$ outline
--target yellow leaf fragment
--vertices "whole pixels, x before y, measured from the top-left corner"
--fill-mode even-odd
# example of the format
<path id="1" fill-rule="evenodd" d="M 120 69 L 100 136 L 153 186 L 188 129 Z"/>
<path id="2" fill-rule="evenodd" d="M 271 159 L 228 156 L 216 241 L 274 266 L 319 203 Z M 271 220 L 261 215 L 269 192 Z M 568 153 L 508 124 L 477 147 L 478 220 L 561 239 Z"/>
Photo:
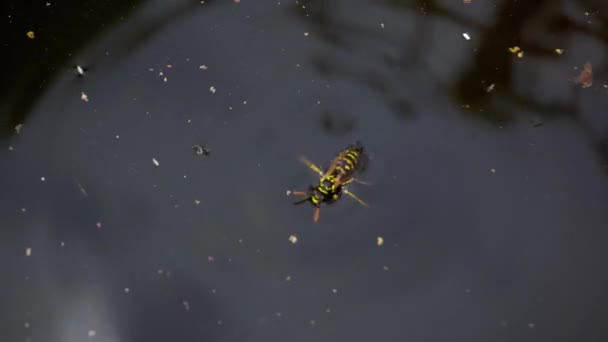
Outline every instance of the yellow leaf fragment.
<path id="1" fill-rule="evenodd" d="M 521 51 L 520 47 L 516 46 L 512 47 L 510 47 L 509 50 L 511 53 L 516 53 L 520 51 Z"/>
<path id="2" fill-rule="evenodd" d="M 26 34 L 28 38 L 33 39 L 35 38 L 35 34 L 34 31 L 28 31 Z"/>

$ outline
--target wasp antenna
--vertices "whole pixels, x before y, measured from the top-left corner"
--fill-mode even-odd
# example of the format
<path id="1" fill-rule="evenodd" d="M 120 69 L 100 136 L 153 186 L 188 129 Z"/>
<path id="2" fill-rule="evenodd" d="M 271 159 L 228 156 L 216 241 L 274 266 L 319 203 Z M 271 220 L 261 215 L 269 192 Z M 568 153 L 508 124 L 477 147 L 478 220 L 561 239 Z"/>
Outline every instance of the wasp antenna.
<path id="1" fill-rule="evenodd" d="M 317 206 L 315 210 L 314 217 L 314 222 L 317 223 L 319 219 L 320 213 L 320 207 Z"/>

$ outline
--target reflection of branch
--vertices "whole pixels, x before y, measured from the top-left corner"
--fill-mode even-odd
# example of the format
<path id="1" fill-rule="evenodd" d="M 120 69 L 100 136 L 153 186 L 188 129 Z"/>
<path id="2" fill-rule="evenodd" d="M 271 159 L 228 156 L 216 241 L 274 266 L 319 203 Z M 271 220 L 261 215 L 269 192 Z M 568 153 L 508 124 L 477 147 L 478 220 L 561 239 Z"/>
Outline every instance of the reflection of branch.
<path id="1" fill-rule="evenodd" d="M 503 1 L 497 12 L 496 25 L 482 32 L 480 36 L 480 43 L 470 65 L 453 87 L 453 92 L 459 101 L 481 107 L 486 107 L 489 97 L 484 96 L 485 90 L 479 85 L 482 79 L 490 80 L 502 89 L 512 89 L 512 76 L 512 56 L 507 53 L 510 46 L 517 45 L 522 41 L 521 29 L 528 20 L 537 14 L 538 10 L 544 6 L 548 0 L 538 0 L 536 1 L 525 1 L 521 2 Z"/>

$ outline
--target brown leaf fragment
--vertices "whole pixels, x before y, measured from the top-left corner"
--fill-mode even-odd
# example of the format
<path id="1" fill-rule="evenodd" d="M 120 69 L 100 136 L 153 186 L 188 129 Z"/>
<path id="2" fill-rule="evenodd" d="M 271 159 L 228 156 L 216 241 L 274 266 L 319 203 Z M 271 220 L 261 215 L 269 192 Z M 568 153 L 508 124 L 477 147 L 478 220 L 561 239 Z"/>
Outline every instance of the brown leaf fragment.
<path id="1" fill-rule="evenodd" d="M 575 80 L 575 83 L 580 84 L 581 88 L 587 88 L 592 86 L 593 82 L 592 66 L 591 63 L 587 62 L 583 67 L 583 68 L 580 73 Z"/>

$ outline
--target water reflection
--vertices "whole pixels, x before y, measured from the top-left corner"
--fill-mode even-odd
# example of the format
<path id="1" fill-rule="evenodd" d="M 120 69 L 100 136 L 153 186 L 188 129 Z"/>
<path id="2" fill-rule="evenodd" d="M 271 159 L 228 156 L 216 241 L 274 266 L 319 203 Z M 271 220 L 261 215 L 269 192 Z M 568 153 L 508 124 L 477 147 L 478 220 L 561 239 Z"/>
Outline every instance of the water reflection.
<path id="1" fill-rule="evenodd" d="M 25 67 L 7 69 L 0 83 L 1 108 L 6 114 L 0 132 L 0 139 L 12 133 L 15 126 L 26 121 L 28 115 L 36 103 L 36 99 L 43 95 L 48 87 L 58 79 L 70 73 L 77 75 L 76 66 L 81 65 L 86 66 L 87 71 L 104 73 L 95 68 L 102 61 L 121 60 L 125 55 L 146 43 L 159 32 L 190 13 L 200 3 L 189 1 L 173 1 L 169 6 L 161 1 L 128 0 L 116 2 L 81 2 L 74 4 L 61 3 L 36 3 L 20 2 L 10 8 L 10 12 L 18 14 L 9 17 L 12 27 L 27 27 L 36 30 L 38 36 L 32 41 L 26 40 L 15 30 L 5 43 L 10 48 L 12 53 L 8 55 L 7 65 L 20 65 Z M 127 29 L 120 29 L 111 37 L 112 43 L 101 47 L 100 51 L 82 50 L 127 20 L 132 22 Z M 206 1 L 208 8 L 212 8 L 216 1 Z M 28 13 L 26 22 L 18 13 Z"/>
<path id="2" fill-rule="evenodd" d="M 0 241 L 9 272 L 6 276 L 9 339 L 82 340 L 94 329 L 98 340 L 143 340 L 282 341 L 287 336 L 298 341 L 441 340 L 476 340 L 569 341 L 581 331 L 603 333 L 603 324 L 588 321 L 589 316 L 605 317 L 600 301 L 608 281 L 601 276 L 607 232 L 608 185 L 595 157 L 608 154 L 606 115 L 597 109 L 605 102 L 602 31 L 593 26 L 606 21 L 594 10 L 580 22 L 563 14 L 574 11 L 551 2 L 425 1 L 308 1 L 288 2 L 147 2 L 133 10 L 115 6 L 116 13 L 98 12 L 120 21 L 76 55 L 58 57 L 42 91 L 3 99 L 3 105 L 12 109 L 6 122 L 25 123 L 19 135 L 4 140 L 14 149 L 1 149 Z M 296 161 L 299 153 L 324 166 L 338 149 L 360 138 L 373 158 L 363 179 L 373 186 L 353 186 L 353 191 L 370 203 L 369 210 L 347 199 L 323 210 L 320 223 L 313 225 L 310 208 L 294 207 L 284 190 L 317 182 L 318 177 Z M 594 86 L 583 90 L 574 83 L 575 66 L 590 61 L 594 67 Z M 76 58 L 91 69 L 82 79 L 56 70 Z M 202 143 L 214 152 L 202 159 L 191 147 Z M 521 59 L 508 51 L 514 44 L 526 51 Z M 566 20 L 577 24 L 576 35 L 562 28 Z M 23 84 L 36 84 L 42 77 L 34 73 Z M 589 31 L 595 38 L 581 39 L 582 27 Z M 90 95 L 87 103 L 77 97 L 83 89 Z M 571 2 L 567 5 L 601 6 L 590 2 Z M 288 241 L 290 234 L 299 237 L 296 245 Z M 385 240 L 383 247 L 375 245 L 379 235 Z M 85 18 L 97 18 L 89 7 Z M 23 257 L 26 246 L 34 253 Z"/>
<path id="3" fill-rule="evenodd" d="M 585 103 L 600 103 L 605 101 L 606 89 L 605 54 L 601 52 L 607 45 L 605 4 L 595 1 L 575 1 L 559 3 L 552 1 L 530 1 L 523 3 L 508 1 L 493 3 L 474 1 L 468 5 L 442 1 L 382 1 L 380 8 L 361 2 L 354 4 L 337 1 L 321 1 L 309 0 L 294 5 L 294 13 L 307 22 L 327 44 L 323 53 L 316 53 L 312 61 L 322 77 L 345 79 L 365 84 L 388 103 L 392 103 L 393 112 L 404 118 L 412 118 L 414 105 L 407 94 L 412 92 L 412 84 L 419 82 L 434 87 L 445 88 L 454 104 L 463 115 L 503 126 L 523 117 L 534 127 L 540 127 L 539 122 L 568 118 L 575 121 L 606 163 L 606 156 L 601 147 L 606 134 L 591 128 L 597 124 L 608 128 L 608 120 L 596 110 L 591 112 Z M 578 73 L 574 66 L 581 68 L 586 61 L 593 61 L 595 86 L 588 91 L 573 81 Z M 402 19 L 412 23 L 406 27 L 397 22 L 384 19 L 392 15 L 382 11 L 382 7 L 404 13 Z M 453 25 L 454 30 L 449 31 L 453 38 L 441 38 L 434 35 L 437 26 Z M 521 59 L 508 52 L 514 46 L 521 47 L 524 52 Z M 437 48 L 437 44 L 448 46 L 458 45 L 451 60 L 447 48 Z M 474 36 L 473 41 L 464 41 L 460 36 L 459 29 Z M 363 20 L 355 14 L 361 10 L 376 13 Z M 353 63 L 357 54 L 366 54 L 364 63 Z M 405 28 L 399 32 L 394 25 Z M 555 75 L 562 79 L 555 83 Z M 445 54 L 435 58 L 436 53 Z M 438 62 L 443 66 L 432 65 Z"/>

